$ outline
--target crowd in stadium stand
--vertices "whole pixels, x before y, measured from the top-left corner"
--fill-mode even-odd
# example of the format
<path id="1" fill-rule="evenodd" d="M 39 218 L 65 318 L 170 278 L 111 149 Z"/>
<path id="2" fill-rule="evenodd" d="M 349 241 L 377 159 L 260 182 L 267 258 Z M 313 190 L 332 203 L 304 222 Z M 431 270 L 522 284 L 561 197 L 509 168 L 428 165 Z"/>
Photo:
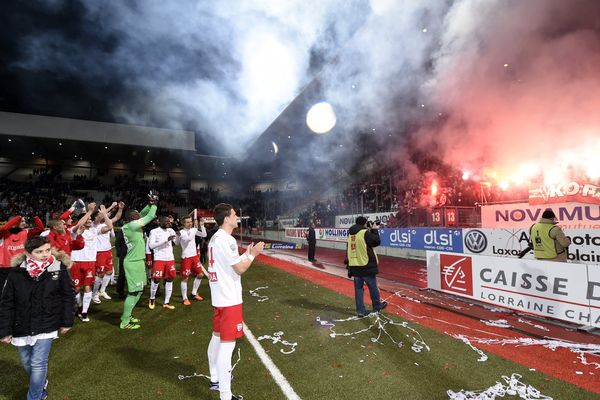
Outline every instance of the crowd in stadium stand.
<path id="1" fill-rule="evenodd" d="M 528 194 L 528 190 L 525 186 L 514 187 L 509 190 L 504 189 L 497 185 L 493 185 L 489 182 L 463 177 L 462 173 L 455 172 L 449 172 L 443 177 L 433 172 L 429 172 L 421 175 L 415 179 L 395 179 L 392 173 L 382 170 L 364 177 L 341 190 L 338 195 L 318 201 L 310 205 L 300 212 L 298 226 L 308 226 L 311 221 L 320 227 L 333 226 L 335 215 L 376 213 L 389 211 L 393 216 L 391 225 L 396 226 L 402 226 L 407 220 L 406 216 L 436 207 L 474 207 L 490 203 L 513 201 L 526 201 Z"/>
<path id="2" fill-rule="evenodd" d="M 295 193 L 286 194 L 276 191 L 248 191 L 235 198 L 225 195 L 218 189 L 207 187 L 194 190 L 175 186 L 171 180 L 163 182 L 136 179 L 133 175 L 116 176 L 113 184 L 107 185 L 97 178 L 89 179 L 85 176 L 76 176 L 74 180 L 69 182 L 58 181 L 60 176 L 36 172 L 32 182 L 17 182 L 5 179 L 0 182 L 0 221 L 6 221 L 17 214 L 30 218 L 37 215 L 45 222 L 63 213 L 75 200 L 80 199 L 86 202 L 96 201 L 108 205 L 114 200 L 122 201 L 130 208 L 144 207 L 145 195 L 149 189 L 157 190 L 161 198 L 159 214 L 178 216 L 178 209 L 212 209 L 218 202 L 229 202 L 242 210 L 242 214 L 251 216 L 250 226 L 259 226 L 258 220 L 274 220 L 277 216 L 286 212 L 297 202 Z"/>
<path id="3" fill-rule="evenodd" d="M 70 181 L 63 180 L 60 169 L 38 168 L 31 171 L 29 182 L 16 182 L 4 179 L 0 183 L 0 221 L 6 221 L 13 215 L 38 216 L 46 222 L 63 212 L 75 200 L 80 198 L 86 202 L 97 201 L 106 204 L 118 199 L 133 208 L 142 206 L 144 201 L 143 194 L 150 189 L 158 190 L 161 197 L 161 213 L 176 216 L 181 209 L 210 209 L 219 202 L 230 202 L 250 217 L 249 226 L 265 227 L 265 221 L 274 221 L 280 216 L 299 217 L 299 226 L 308 226 L 311 221 L 318 226 L 333 226 L 335 215 L 381 212 L 390 212 L 399 225 L 407 220 L 406 216 L 434 207 L 453 206 L 471 207 L 483 204 L 511 200 L 522 200 L 527 198 L 527 188 L 506 190 L 479 179 L 466 178 L 459 172 L 437 166 L 440 173 L 430 172 L 416 175 L 412 178 L 386 167 L 377 169 L 356 178 L 349 184 L 339 186 L 336 192 L 323 196 L 317 191 L 304 190 L 300 196 L 297 191 L 263 191 L 249 190 L 241 193 L 235 198 L 225 195 L 218 189 L 207 187 L 197 190 L 179 186 L 168 176 L 159 182 L 156 178 L 139 177 L 134 174 L 122 174 L 106 179 L 108 172 L 100 170 L 96 176 L 90 179 L 87 175 L 73 175 Z"/>

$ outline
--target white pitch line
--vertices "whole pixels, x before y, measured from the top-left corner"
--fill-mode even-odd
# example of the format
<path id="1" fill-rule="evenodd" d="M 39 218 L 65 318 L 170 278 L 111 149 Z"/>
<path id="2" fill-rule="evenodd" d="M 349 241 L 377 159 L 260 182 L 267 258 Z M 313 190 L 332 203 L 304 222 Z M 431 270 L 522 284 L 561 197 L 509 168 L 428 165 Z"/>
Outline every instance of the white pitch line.
<path id="1" fill-rule="evenodd" d="M 245 323 L 244 324 L 244 333 L 246 337 L 263 363 L 264 364 L 283 393 L 288 400 L 301 400 L 289 383 L 262 347 Z"/>

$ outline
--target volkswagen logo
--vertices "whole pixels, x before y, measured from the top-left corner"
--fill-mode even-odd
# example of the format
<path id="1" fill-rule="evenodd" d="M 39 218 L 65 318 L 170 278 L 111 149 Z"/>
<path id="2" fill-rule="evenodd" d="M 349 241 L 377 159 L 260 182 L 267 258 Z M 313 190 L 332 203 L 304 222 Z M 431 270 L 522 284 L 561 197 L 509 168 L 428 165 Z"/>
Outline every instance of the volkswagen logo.
<path id="1" fill-rule="evenodd" d="M 484 233 L 478 230 L 470 230 L 465 236 L 464 241 L 465 245 L 470 252 L 475 253 L 482 253 L 486 249 L 487 245 L 487 239 Z"/>

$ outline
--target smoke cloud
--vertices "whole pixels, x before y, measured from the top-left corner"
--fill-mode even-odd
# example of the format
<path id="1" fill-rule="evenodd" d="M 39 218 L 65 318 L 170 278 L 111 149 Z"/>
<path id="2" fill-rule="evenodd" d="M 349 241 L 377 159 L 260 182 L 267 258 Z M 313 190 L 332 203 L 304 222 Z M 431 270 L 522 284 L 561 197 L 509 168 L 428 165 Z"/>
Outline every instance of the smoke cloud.
<path id="1" fill-rule="evenodd" d="M 434 56 L 436 70 L 423 89 L 424 98 L 445 116 L 440 128 L 425 127 L 418 133 L 421 145 L 429 147 L 436 144 L 444 160 L 459 168 L 482 171 L 494 180 L 518 183 L 542 172 L 546 181 L 557 181 L 569 175 L 595 179 L 600 178 L 600 166 L 596 156 L 600 148 L 600 114 L 596 111 L 600 105 L 600 77 L 597 73 L 600 66 L 600 3 L 591 1 L 573 1 L 480 2 L 464 1 L 455 5 L 446 16 L 440 49 Z"/>
<path id="2" fill-rule="evenodd" d="M 201 132 L 229 154 L 243 153 L 245 147 L 263 131 L 311 79 L 317 56 L 324 60 L 349 37 L 362 18 L 364 2 L 353 2 L 320 0 L 285 2 L 275 0 L 255 2 L 237 1 L 220 2 L 139 0 L 130 2 L 98 1 L 81 3 L 81 20 L 76 29 L 84 33 L 79 39 L 67 31 L 37 30 L 24 38 L 21 44 L 25 54 L 17 66 L 34 71 L 52 70 L 59 75 L 75 77 L 85 85 L 85 90 L 102 95 L 102 89 L 108 83 L 121 85 L 124 89 L 117 98 L 109 99 L 111 112 L 116 119 L 129 123 L 155 125 L 163 127 L 193 129 Z M 67 2 L 52 0 L 45 3 L 46 11 L 60 13 L 67 7 Z"/>
<path id="3" fill-rule="evenodd" d="M 345 114 L 340 120 L 351 128 L 382 128 L 381 147 L 391 144 L 402 165 L 411 167 L 405 153 L 407 147 L 435 156 L 453 166 L 492 181 L 521 183 L 541 173 L 547 183 L 571 177 L 600 178 L 600 163 L 596 160 L 600 147 L 600 74 L 600 3 L 593 1 L 482 1 L 466 0 L 428 5 L 418 2 L 382 2 L 352 42 L 352 47 L 336 68 L 346 80 L 328 85 L 328 96 Z"/>
<path id="4" fill-rule="evenodd" d="M 527 179 L 543 170 L 547 180 L 560 178 L 565 173 L 600 179 L 600 149 L 600 2 L 593 0 L 469 0 L 424 2 L 415 0 L 209 2 L 183 1 L 85 2 L 81 30 L 93 33 L 96 42 L 74 39 L 63 32 L 37 31 L 22 40 L 26 55 L 20 62 L 20 67 L 80 76 L 89 90 L 101 92 L 106 82 L 120 81 L 127 90 L 113 99 L 112 113 L 127 122 L 196 129 L 230 153 L 240 153 L 271 124 L 286 106 L 315 78 L 320 82 L 320 100 L 332 103 L 337 115 L 337 125 L 332 133 L 308 145 L 309 157 L 330 162 L 348 156 L 348 146 L 359 132 L 370 132 L 384 153 L 415 171 L 407 160 L 412 149 L 434 156 L 455 167 L 501 182 Z M 60 10 L 62 2 L 55 0 L 47 2 L 51 10 Z"/>

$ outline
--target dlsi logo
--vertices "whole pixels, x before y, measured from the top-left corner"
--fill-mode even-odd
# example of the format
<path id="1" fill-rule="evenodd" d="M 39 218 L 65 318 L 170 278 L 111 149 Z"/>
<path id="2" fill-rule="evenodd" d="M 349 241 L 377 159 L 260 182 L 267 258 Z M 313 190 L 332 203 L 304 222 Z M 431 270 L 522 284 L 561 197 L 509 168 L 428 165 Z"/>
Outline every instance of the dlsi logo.
<path id="1" fill-rule="evenodd" d="M 455 231 L 450 230 L 444 233 L 444 231 L 439 231 L 434 229 L 430 229 L 428 233 L 424 234 L 423 240 L 426 245 L 447 246 L 453 246 L 453 236 L 460 236 L 460 230 L 453 230 Z"/>
<path id="2" fill-rule="evenodd" d="M 412 240 L 412 236 L 416 234 L 416 230 L 404 230 L 394 229 L 390 234 L 390 242 L 394 243 L 411 244 Z"/>
<path id="3" fill-rule="evenodd" d="M 483 252 L 487 247 L 487 239 L 484 233 L 479 230 L 471 230 L 464 236 L 464 243 L 467 249 L 473 253 L 479 254 Z"/>

